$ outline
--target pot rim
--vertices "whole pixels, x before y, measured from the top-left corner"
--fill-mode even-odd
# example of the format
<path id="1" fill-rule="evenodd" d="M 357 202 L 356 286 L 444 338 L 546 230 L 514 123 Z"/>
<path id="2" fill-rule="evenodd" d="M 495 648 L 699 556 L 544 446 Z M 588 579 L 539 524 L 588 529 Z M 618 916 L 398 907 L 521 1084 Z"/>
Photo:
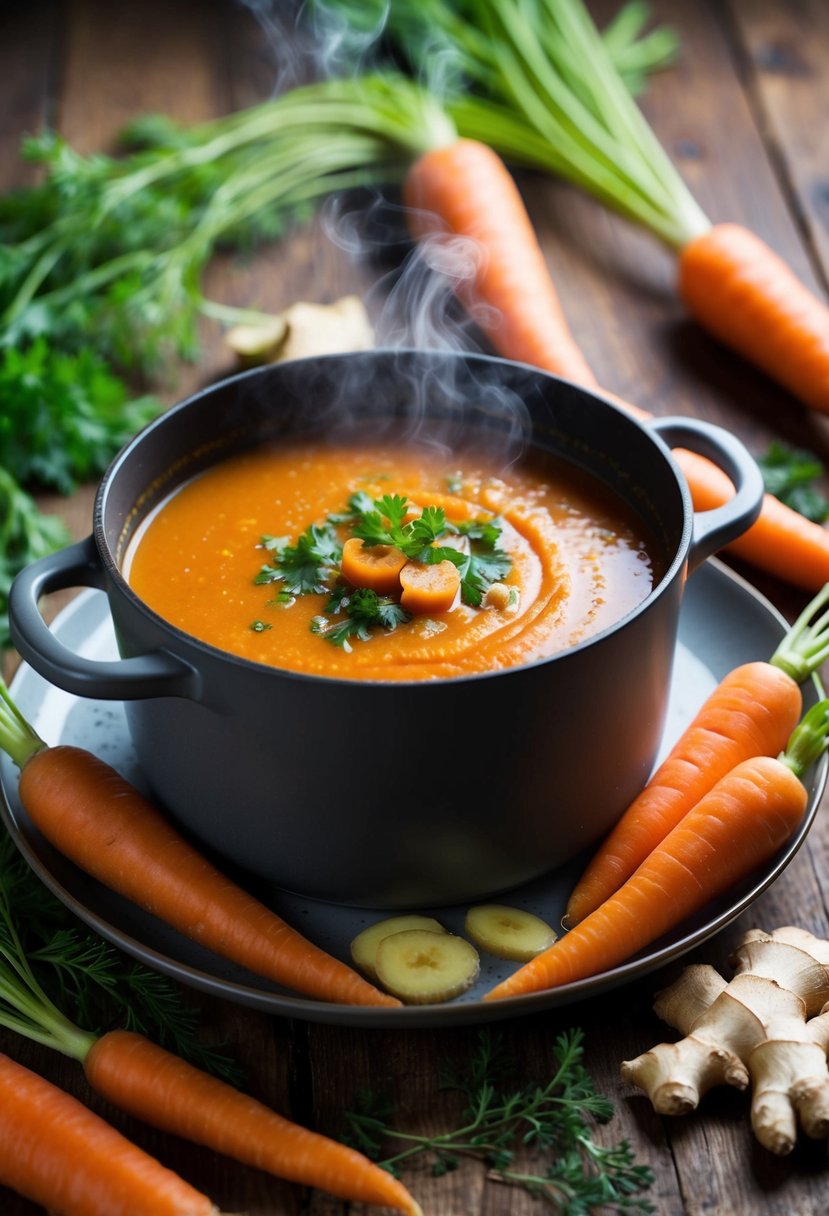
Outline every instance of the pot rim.
<path id="1" fill-rule="evenodd" d="M 238 667 L 306 683 L 354 687 L 424 689 L 516 675 L 557 662 L 572 660 L 587 648 L 597 646 L 649 609 L 676 579 L 687 559 L 693 532 L 694 509 L 688 485 L 668 445 L 655 430 L 623 409 L 612 397 L 534 366 L 483 353 L 405 348 L 378 347 L 368 351 L 312 356 L 291 361 L 293 367 L 347 359 L 350 353 L 361 358 L 438 358 L 480 365 L 508 366 L 533 377 L 556 381 L 619 416 L 628 425 L 646 436 L 666 462 L 680 497 L 683 511 L 682 534 L 662 576 L 641 602 L 600 631 L 551 655 L 502 668 L 442 677 L 386 680 L 354 678 L 296 671 L 236 655 L 186 632 L 156 612 L 136 593 L 123 574 L 105 534 L 104 520 L 108 495 L 122 467 L 150 434 L 169 424 L 167 420 L 194 407 L 195 403 L 235 384 L 262 377 L 276 365 L 266 365 L 240 371 L 209 384 L 170 406 L 133 436 L 111 462 L 98 484 L 93 507 L 93 539 L 106 575 L 135 610 L 176 640 L 176 649 L 205 655 L 213 661 L 222 660 Z M 634 506 L 619 489 L 614 490 L 630 506 Z"/>

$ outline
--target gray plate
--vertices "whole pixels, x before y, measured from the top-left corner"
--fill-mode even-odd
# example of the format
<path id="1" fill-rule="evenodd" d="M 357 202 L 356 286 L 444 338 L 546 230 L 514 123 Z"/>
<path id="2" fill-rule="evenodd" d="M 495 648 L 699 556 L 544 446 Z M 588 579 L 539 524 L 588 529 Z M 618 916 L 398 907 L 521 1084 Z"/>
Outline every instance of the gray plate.
<path id="1" fill-rule="evenodd" d="M 798 833 L 763 870 L 626 964 L 592 978 L 527 996 L 485 1003 L 481 996 L 514 969 L 514 965 L 483 955 L 480 981 L 460 999 L 440 1005 L 394 1009 L 341 1006 L 296 996 L 214 956 L 91 879 L 53 849 L 31 824 L 18 799 L 16 769 L 4 755 L 0 764 L 0 813 L 14 840 L 38 876 L 72 912 L 127 953 L 193 987 L 268 1012 L 316 1022 L 370 1026 L 424 1026 L 473 1024 L 564 1005 L 629 982 L 674 960 L 719 931 L 742 912 L 780 875 L 802 844 L 812 824 L 824 788 L 829 762 L 825 756 L 807 775 L 808 809 Z M 689 581 L 682 610 L 669 709 L 662 750 L 666 751 L 719 680 L 740 662 L 769 658 L 786 630 L 785 620 L 753 588 L 716 561 L 706 562 Z M 80 699 L 50 686 L 30 668 L 22 666 L 12 685 L 14 697 L 25 715 L 48 744 L 70 743 L 89 748 L 142 788 L 145 784 L 133 753 L 121 704 Z M 300 931 L 334 955 L 347 961 L 349 941 L 364 927 L 388 914 L 305 900 L 262 885 L 238 872 L 235 877 Z M 106 601 L 99 591 L 81 593 L 55 621 L 54 630 L 70 650 L 97 660 L 118 656 Z M 498 901 L 528 909 L 557 926 L 570 890 L 583 864 L 583 858 L 545 878 L 500 896 Z M 451 931 L 462 932 L 464 908 L 437 908 L 430 911 Z M 807 705 L 818 699 L 811 684 L 803 692 Z"/>

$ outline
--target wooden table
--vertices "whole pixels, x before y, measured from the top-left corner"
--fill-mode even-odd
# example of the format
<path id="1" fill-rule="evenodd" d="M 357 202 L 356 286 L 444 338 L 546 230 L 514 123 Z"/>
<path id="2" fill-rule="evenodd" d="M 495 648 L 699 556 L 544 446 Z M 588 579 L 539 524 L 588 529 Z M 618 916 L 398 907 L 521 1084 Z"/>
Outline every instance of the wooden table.
<path id="1" fill-rule="evenodd" d="M 829 268 L 829 184 L 826 173 L 829 96 L 829 7 L 821 0 L 711 0 L 697 4 L 654 0 L 653 13 L 679 30 L 682 52 L 679 64 L 652 81 L 643 107 L 710 216 L 744 221 L 770 241 L 812 288 L 825 293 Z M 259 6 L 194 0 L 107 3 L 103 0 L 31 0 L 0 12 L 0 189 L 27 181 L 30 173 L 17 158 L 19 136 L 51 122 L 82 152 L 107 147 L 124 120 L 149 109 L 195 121 L 252 103 L 272 92 L 285 47 L 250 15 Z M 775 437 L 829 457 L 826 426 L 686 322 L 673 290 L 674 261 L 648 238 L 559 182 L 526 174 L 521 181 L 576 335 L 603 385 L 654 413 L 695 415 L 726 424 L 757 454 Z M 745 1096 L 722 1090 L 707 1097 L 698 1115 L 671 1122 L 661 1119 L 619 1079 L 619 1064 L 665 1036 L 650 1008 L 652 994 L 674 972 L 669 969 L 629 987 L 556 1012 L 504 1023 L 502 1029 L 526 1076 L 545 1079 L 554 1036 L 571 1024 L 584 1027 L 588 1065 L 599 1089 L 613 1098 L 617 1114 L 601 1135 L 607 1139 L 629 1138 L 639 1159 L 655 1170 L 652 1201 L 663 1216 L 698 1213 L 818 1216 L 829 1209 L 829 1168 L 825 1144 L 803 1143 L 786 1160 L 775 1160 L 752 1141 Z M 397 1093 L 410 1126 L 435 1127 L 447 1116 L 447 1100 L 437 1089 L 438 1063 L 466 1052 L 471 1035 L 464 1029 L 369 1031 L 291 1022 L 196 996 L 209 1032 L 226 1035 L 250 1071 L 252 1091 L 301 1122 L 335 1135 L 358 1087 L 371 1083 Z M 376 265 L 353 262 L 313 229 L 260 254 L 246 270 L 222 259 L 211 273 L 211 290 L 218 298 L 275 310 L 299 298 L 326 300 L 352 290 L 363 293 L 378 277 Z M 107 1111 L 119 1127 L 208 1192 L 223 1209 L 260 1216 L 363 1212 L 162 1136 Z M 803 851 L 750 912 L 698 953 L 726 971 L 728 951 L 747 927 L 796 923 L 826 935 L 829 837 L 824 807 Z M 517 1216 L 537 1210 L 531 1198 L 488 1181 L 476 1163 L 439 1179 L 420 1168 L 404 1175 L 426 1212 L 441 1216 Z M 80 1097 L 91 1100 L 75 1065 L 4 1032 L 0 1046 Z M 170 401 L 230 367 L 215 327 L 204 326 L 204 357 L 167 389 Z M 808 597 L 752 569 L 741 571 L 791 619 Z M 89 528 L 91 488 L 68 500 L 50 500 L 80 537 Z M 34 1206 L 1 1190 L 0 1208 L 6 1216 L 31 1216 Z M 602 18 L 616 7 L 603 1 L 593 9 Z"/>

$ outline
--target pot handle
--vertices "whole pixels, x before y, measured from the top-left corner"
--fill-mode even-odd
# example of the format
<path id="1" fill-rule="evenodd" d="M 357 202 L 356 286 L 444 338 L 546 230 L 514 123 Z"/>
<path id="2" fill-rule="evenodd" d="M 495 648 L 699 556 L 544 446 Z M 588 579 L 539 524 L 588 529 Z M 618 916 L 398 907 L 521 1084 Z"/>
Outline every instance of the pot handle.
<path id="1" fill-rule="evenodd" d="M 647 424 L 672 448 L 684 447 L 709 459 L 727 474 L 735 489 L 735 494 L 719 507 L 695 513 L 688 559 L 689 573 L 704 560 L 744 533 L 757 519 L 761 511 L 765 489 L 761 472 L 755 461 L 741 441 L 724 428 L 700 419 L 677 417 L 665 417 L 651 420 Z"/>
<path id="2" fill-rule="evenodd" d="M 193 668 L 169 652 L 160 649 L 143 655 L 114 661 L 95 661 L 76 655 L 59 641 L 48 627 L 38 608 L 41 595 L 73 587 L 105 588 L 104 574 L 93 539 L 89 537 L 37 560 L 16 576 L 9 594 L 9 620 L 12 639 L 23 658 L 40 674 L 61 689 L 80 696 L 115 700 L 138 699 L 167 696 L 195 696 L 200 679 Z"/>

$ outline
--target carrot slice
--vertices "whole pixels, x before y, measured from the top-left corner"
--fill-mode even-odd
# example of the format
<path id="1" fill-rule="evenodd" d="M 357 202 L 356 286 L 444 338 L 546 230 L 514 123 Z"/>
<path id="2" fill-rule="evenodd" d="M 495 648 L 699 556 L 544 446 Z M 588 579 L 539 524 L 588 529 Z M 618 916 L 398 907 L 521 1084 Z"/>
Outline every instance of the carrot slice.
<path id="1" fill-rule="evenodd" d="M 432 565 L 428 565 L 417 562 L 408 562 L 400 572 L 400 584 L 402 588 L 401 605 L 408 612 L 420 615 L 447 611 L 453 606 L 460 587 L 460 574 L 455 564 L 447 559 Z"/>
<path id="2" fill-rule="evenodd" d="M 400 590 L 400 572 L 409 560 L 400 549 L 389 545 L 379 545 L 367 546 L 360 538 L 349 538 L 344 544 L 342 552 L 341 570 L 344 578 L 355 587 L 370 589 L 381 595 L 388 595 Z"/>

